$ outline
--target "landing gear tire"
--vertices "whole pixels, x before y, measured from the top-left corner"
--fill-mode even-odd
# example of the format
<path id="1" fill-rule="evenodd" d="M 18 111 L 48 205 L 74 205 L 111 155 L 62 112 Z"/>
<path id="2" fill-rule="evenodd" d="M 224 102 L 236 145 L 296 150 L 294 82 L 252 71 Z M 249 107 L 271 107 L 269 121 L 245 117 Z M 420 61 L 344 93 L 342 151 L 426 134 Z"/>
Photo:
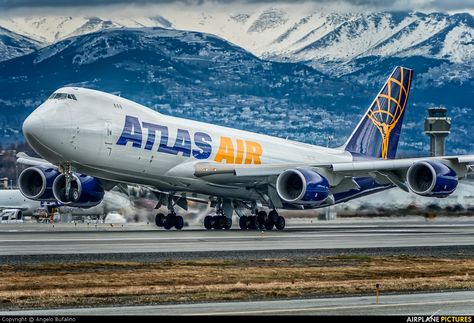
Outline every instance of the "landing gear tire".
<path id="1" fill-rule="evenodd" d="M 164 223 L 163 227 L 167 230 L 170 230 L 173 226 L 171 222 L 172 221 L 166 220 Z"/>
<path id="2" fill-rule="evenodd" d="M 257 230 L 257 229 L 259 226 L 258 221 L 256 216 L 249 216 L 248 219 L 247 227 L 251 230 Z"/>
<path id="3" fill-rule="evenodd" d="M 218 219 L 219 229 L 221 229 L 225 228 L 225 226 L 227 222 L 227 218 L 224 216 L 219 216 L 217 217 Z"/>
<path id="4" fill-rule="evenodd" d="M 280 216 L 278 216 L 277 221 L 275 224 L 276 228 L 281 231 L 282 230 L 285 228 L 285 221 L 284 217 Z"/>
<path id="5" fill-rule="evenodd" d="M 277 211 L 275 210 L 273 210 L 269 212 L 268 217 L 269 221 L 274 224 L 276 224 L 278 219 L 278 215 L 279 216 Z"/>
<path id="6" fill-rule="evenodd" d="M 265 226 L 264 224 L 266 230 L 271 231 L 273 229 L 274 223 L 269 221 L 265 222 Z"/>
<path id="7" fill-rule="evenodd" d="M 80 197 L 80 195 L 78 189 L 74 188 L 71 188 L 69 193 L 70 199 L 73 202 L 78 202 Z"/>
<path id="8" fill-rule="evenodd" d="M 175 218 L 174 225 L 177 230 L 181 230 L 184 226 L 184 220 L 182 216 L 176 216 Z"/>
<path id="9" fill-rule="evenodd" d="M 239 218 L 239 225 L 241 230 L 247 230 L 248 228 L 248 224 L 247 226 L 248 221 L 248 217 L 244 215 Z"/>
<path id="10" fill-rule="evenodd" d="M 229 230 L 232 226 L 232 219 L 230 218 L 225 217 L 226 221 L 225 220 L 224 228 L 225 230 Z"/>
<path id="11" fill-rule="evenodd" d="M 163 227 L 167 230 L 171 229 L 175 224 L 176 216 L 175 214 L 171 213 L 167 215 L 164 220 Z"/>
<path id="12" fill-rule="evenodd" d="M 220 227 L 218 219 L 216 219 L 215 215 L 212 220 L 212 228 L 216 230 L 220 229 Z"/>
<path id="13" fill-rule="evenodd" d="M 257 226 L 260 230 L 264 230 L 265 229 L 265 225 L 268 220 L 267 213 L 264 211 L 259 211 L 257 214 L 257 218 L 258 226 Z"/>
<path id="14" fill-rule="evenodd" d="M 204 225 L 207 230 L 211 230 L 213 226 L 212 219 L 213 221 L 212 216 L 206 216 L 204 219 Z"/>
<path id="15" fill-rule="evenodd" d="M 165 215 L 161 213 L 158 213 L 155 217 L 155 224 L 159 227 L 163 226 L 164 222 Z"/>

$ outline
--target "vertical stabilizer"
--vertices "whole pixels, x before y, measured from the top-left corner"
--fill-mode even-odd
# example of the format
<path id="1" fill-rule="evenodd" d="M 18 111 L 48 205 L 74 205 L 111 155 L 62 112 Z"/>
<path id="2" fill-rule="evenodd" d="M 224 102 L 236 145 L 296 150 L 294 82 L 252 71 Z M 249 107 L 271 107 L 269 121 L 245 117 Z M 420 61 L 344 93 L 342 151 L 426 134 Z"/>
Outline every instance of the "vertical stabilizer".
<path id="1" fill-rule="evenodd" d="M 365 157 L 389 159 L 395 158 L 402 125 L 409 94 L 413 70 L 398 66 L 394 70 L 369 108 L 353 132 L 344 146 L 345 150 L 357 155 Z"/>

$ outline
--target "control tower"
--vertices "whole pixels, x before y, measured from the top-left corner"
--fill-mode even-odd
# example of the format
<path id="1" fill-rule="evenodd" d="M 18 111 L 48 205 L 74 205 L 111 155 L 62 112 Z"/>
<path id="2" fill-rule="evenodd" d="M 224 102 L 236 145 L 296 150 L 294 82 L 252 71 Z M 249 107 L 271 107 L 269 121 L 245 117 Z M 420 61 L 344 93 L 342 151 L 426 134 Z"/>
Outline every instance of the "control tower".
<path id="1" fill-rule="evenodd" d="M 450 134 L 451 122 L 451 118 L 446 116 L 447 109 L 443 107 L 437 107 L 433 108 L 428 108 L 428 117 L 426 117 L 424 125 L 424 133 L 430 137 L 431 143 L 431 149 L 430 147 L 431 156 L 440 156 L 445 155 L 445 138 Z"/>

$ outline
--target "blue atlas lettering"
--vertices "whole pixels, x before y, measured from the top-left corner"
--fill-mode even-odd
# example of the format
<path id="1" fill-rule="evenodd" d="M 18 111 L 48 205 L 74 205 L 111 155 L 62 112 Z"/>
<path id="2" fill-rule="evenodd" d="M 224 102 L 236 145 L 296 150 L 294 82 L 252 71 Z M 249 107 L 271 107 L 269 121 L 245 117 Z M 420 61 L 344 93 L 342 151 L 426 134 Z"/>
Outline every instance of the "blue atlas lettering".
<path id="1" fill-rule="evenodd" d="M 157 131 L 161 131 L 161 137 L 162 139 L 165 134 L 167 138 L 168 131 L 167 127 L 160 125 L 144 122 L 142 123 L 143 127 L 148 129 L 148 134 L 147 141 L 145 145 L 145 149 L 150 150 L 152 150 L 155 140 L 155 135 Z"/>
<path id="2" fill-rule="evenodd" d="M 212 152 L 212 147 L 211 145 L 212 139 L 209 134 L 202 132 L 195 132 L 193 138 L 196 149 L 192 149 L 192 142 L 189 130 L 178 128 L 175 141 L 173 146 L 168 146 L 169 136 L 169 130 L 167 126 L 145 122 L 140 123 L 140 120 L 136 117 L 127 115 L 122 133 L 116 144 L 121 145 L 127 145 L 128 142 L 131 142 L 133 147 L 141 148 L 143 139 L 143 128 L 148 130 L 144 149 L 149 150 L 153 150 L 157 136 L 157 132 L 160 132 L 160 139 L 157 151 L 163 153 L 175 155 L 182 153 L 183 157 L 188 157 L 192 156 L 197 159 L 205 159 L 209 158 Z"/>
<path id="3" fill-rule="evenodd" d="M 212 138 L 208 134 L 201 132 L 196 132 L 194 135 L 194 142 L 196 146 L 201 149 L 194 149 L 193 152 L 193 156 L 197 159 L 207 159 L 211 155 L 212 149 L 210 142 L 212 142 Z"/>
<path id="4" fill-rule="evenodd" d="M 176 155 L 180 152 L 182 152 L 184 157 L 190 157 L 191 151 L 191 140 L 190 135 L 188 131 L 184 129 L 178 129 L 175 143 L 172 149 L 174 150 L 174 154 L 176 154 Z"/>
<path id="5" fill-rule="evenodd" d="M 121 135 L 116 144 L 119 145 L 126 145 L 129 141 L 132 142 L 132 146 L 139 148 L 141 147 L 142 139 L 142 130 L 140 125 L 140 121 L 135 117 L 126 115 L 124 127 Z"/>

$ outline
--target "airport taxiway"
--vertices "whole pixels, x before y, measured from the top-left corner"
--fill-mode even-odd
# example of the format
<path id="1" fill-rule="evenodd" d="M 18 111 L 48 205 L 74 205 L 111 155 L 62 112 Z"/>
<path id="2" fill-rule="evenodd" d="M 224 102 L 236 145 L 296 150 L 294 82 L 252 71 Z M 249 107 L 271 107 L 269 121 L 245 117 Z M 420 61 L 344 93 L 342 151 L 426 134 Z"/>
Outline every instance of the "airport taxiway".
<path id="1" fill-rule="evenodd" d="M 408 315 L 474 315 L 474 291 L 458 291 L 454 292 L 380 295 L 379 304 L 375 304 L 375 296 L 365 296 L 299 299 L 233 302 L 222 302 L 162 305 L 132 306 L 108 307 L 74 308 L 39 310 L 0 311 L 0 315 L 144 315 Z"/>

